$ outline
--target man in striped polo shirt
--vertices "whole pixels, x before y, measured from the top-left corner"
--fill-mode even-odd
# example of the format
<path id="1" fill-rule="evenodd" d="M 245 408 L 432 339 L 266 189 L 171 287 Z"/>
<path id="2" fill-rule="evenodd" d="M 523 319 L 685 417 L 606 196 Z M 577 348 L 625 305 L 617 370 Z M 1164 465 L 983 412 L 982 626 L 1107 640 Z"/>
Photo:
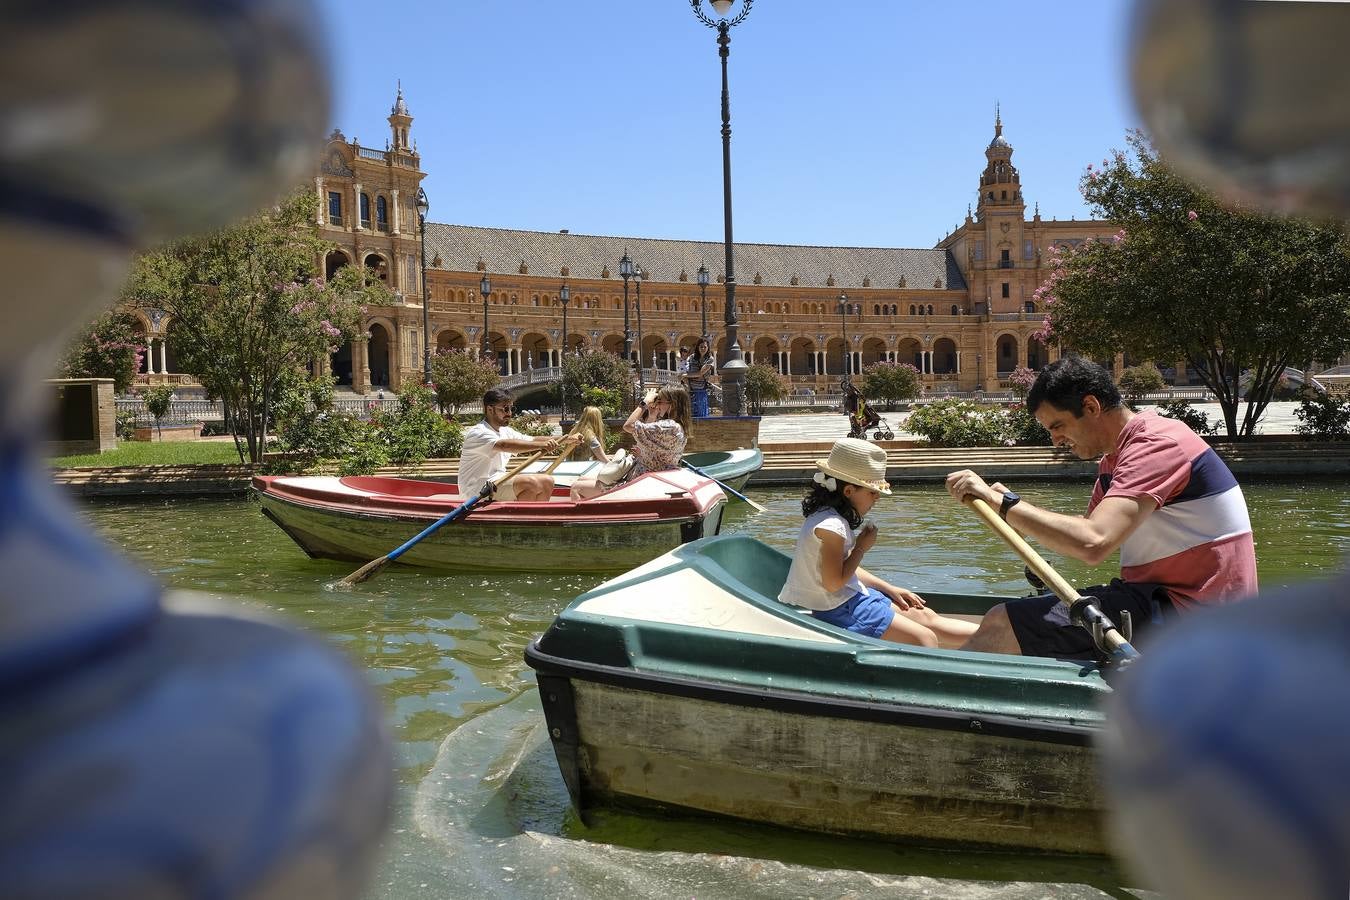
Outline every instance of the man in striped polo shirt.
<path id="1" fill-rule="evenodd" d="M 1137 634 L 1181 610 L 1245 597 L 1258 589 L 1254 546 L 1245 499 L 1231 471 L 1207 443 L 1179 421 L 1148 412 L 1134 413 L 1125 405 L 1107 370 L 1090 361 L 1070 355 L 1044 368 L 1027 396 L 1027 408 L 1049 432 L 1055 444 L 1084 459 L 1102 458 L 1086 516 L 1063 515 L 1034 506 L 1000 484 L 989 485 L 970 469 L 949 474 L 946 487 L 958 501 L 969 495 L 985 500 L 1014 528 L 1055 551 L 1096 566 L 1120 549 L 1121 577 L 1106 585 L 1082 589 L 1115 621 L 1128 609 Z M 992 609 L 963 649 L 1085 659 L 1093 654 L 1088 632 L 1068 622 L 1067 609 L 1052 595 L 1015 600 Z"/>

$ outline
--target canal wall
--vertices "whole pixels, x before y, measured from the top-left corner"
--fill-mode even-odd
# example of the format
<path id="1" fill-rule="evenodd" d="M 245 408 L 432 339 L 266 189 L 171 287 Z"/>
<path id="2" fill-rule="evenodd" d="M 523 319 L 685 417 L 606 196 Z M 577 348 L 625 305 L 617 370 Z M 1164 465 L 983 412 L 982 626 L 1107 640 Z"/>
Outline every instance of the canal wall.
<path id="1" fill-rule="evenodd" d="M 1092 480 L 1097 463 L 1078 459 L 1067 452 L 1044 447 L 934 448 L 907 441 L 880 442 L 887 453 L 887 477 L 893 484 L 940 483 L 950 471 L 971 467 L 990 481 Z M 54 469 L 53 480 L 77 496 L 118 498 L 239 495 L 248 491 L 253 468 L 244 465 L 214 464 L 162 466 Z M 1350 477 L 1350 443 L 1268 439 L 1243 442 L 1211 441 L 1238 478 Z M 816 470 L 815 461 L 829 455 L 830 441 L 761 443 L 765 464 L 750 478 L 750 487 L 806 485 Z M 430 460 L 416 469 L 388 468 L 379 470 L 379 475 L 452 480 L 458 472 L 458 459 Z"/>

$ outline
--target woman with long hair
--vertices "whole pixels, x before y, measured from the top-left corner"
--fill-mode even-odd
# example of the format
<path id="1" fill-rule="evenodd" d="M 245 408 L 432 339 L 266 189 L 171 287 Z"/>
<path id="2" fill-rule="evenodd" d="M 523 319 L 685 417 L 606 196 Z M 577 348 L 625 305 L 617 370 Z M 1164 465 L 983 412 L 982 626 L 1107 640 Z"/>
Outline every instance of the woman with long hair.
<path id="1" fill-rule="evenodd" d="M 586 499 L 639 476 L 645 472 L 678 469 L 691 424 L 689 394 L 682 387 L 666 386 L 652 392 L 636 406 L 623 425 L 624 431 L 632 435 L 634 465 L 620 481 L 608 486 L 601 485 L 596 478 L 588 477 L 576 480 L 571 490 L 573 499 Z"/>
<path id="2" fill-rule="evenodd" d="M 701 418 L 709 416 L 708 396 L 709 392 L 709 381 L 716 368 L 715 358 L 711 351 L 709 341 L 705 338 L 700 338 L 687 364 L 687 374 L 683 379 L 687 385 L 692 411 L 692 416 Z"/>

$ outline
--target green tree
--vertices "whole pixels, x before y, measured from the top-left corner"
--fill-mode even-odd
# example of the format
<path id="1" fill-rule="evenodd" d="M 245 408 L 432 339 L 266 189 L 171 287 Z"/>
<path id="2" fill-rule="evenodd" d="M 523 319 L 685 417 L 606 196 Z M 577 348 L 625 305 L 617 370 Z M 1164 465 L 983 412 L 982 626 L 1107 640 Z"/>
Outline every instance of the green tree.
<path id="1" fill-rule="evenodd" d="M 922 388 L 921 375 L 916 367 L 907 363 L 894 363 L 881 361 L 866 366 L 863 370 L 862 392 L 865 397 L 876 400 L 884 400 L 889 410 L 896 401 L 912 400 L 920 395 Z"/>
<path id="2" fill-rule="evenodd" d="M 625 399 L 630 397 L 633 389 L 634 371 L 632 365 L 615 355 L 602 351 L 594 350 L 564 357 L 562 379 L 568 402 L 568 410 L 576 414 L 585 405 L 600 405 L 588 402 L 587 397 L 615 398 L 613 408 L 601 406 L 605 416 L 614 416 Z"/>
<path id="3" fill-rule="evenodd" d="M 1140 134 L 1130 135 L 1131 155 L 1118 151 L 1098 171 L 1090 166 L 1080 185 L 1083 195 L 1101 217 L 1120 223 L 1121 230 L 1109 239 L 1088 241 L 1066 254 L 1051 253 L 1052 273 L 1035 295 L 1047 308 L 1045 327 L 1037 335 L 1091 356 L 1110 356 L 1121 350 L 1146 359 L 1186 359 L 1219 400 L 1229 437 L 1250 436 L 1286 366 L 1313 361 L 1330 363 L 1350 347 L 1350 250 L 1344 223 L 1281 218 L 1240 207 L 1224 207 L 1211 195 L 1179 178 Z M 1250 381 L 1247 409 L 1239 425 L 1237 414 L 1245 374 Z"/>
<path id="4" fill-rule="evenodd" d="M 1126 368 L 1118 380 L 1118 385 L 1127 403 L 1133 408 L 1137 406 L 1144 395 L 1165 389 L 1166 383 L 1162 374 L 1152 362 Z"/>
<path id="5" fill-rule="evenodd" d="M 155 420 L 157 432 L 162 436 L 162 420 L 167 414 L 174 395 L 174 388 L 167 384 L 159 384 L 147 388 L 142 395 L 143 401 L 147 410 Z"/>
<path id="6" fill-rule="evenodd" d="M 764 403 L 780 400 L 787 396 L 790 389 L 788 380 L 773 367 L 765 364 L 754 364 L 745 370 L 745 389 L 753 415 L 761 415 Z"/>
<path id="7" fill-rule="evenodd" d="M 424 386 L 413 381 L 400 390 L 397 409 L 389 412 L 378 410 L 373 414 L 370 422 L 371 438 L 381 445 L 389 462 L 407 468 L 414 468 L 429 458 L 441 458 L 458 456 L 462 448 L 463 434 L 459 424 L 448 421 L 435 407 L 435 394 Z"/>
<path id="8" fill-rule="evenodd" d="M 432 379 L 437 401 L 442 410 L 448 409 L 455 415 L 461 405 L 480 400 L 487 391 L 497 385 L 501 379 L 496 362 L 483 358 L 475 351 L 450 349 L 439 352 L 433 356 L 431 363 Z"/>
<path id="9" fill-rule="evenodd" d="M 165 309 L 172 317 L 170 333 L 183 369 L 198 378 L 209 395 L 221 399 L 233 418 L 237 445 L 241 431 L 246 446 L 239 445 L 241 457 L 260 463 L 265 450 L 272 412 L 283 375 L 335 350 L 355 334 L 364 304 L 389 304 L 393 297 L 380 281 L 368 278 L 362 267 L 344 267 L 330 283 L 322 277 L 317 267 L 330 245 L 320 239 L 314 222 L 315 198 L 312 191 L 298 191 L 274 208 L 216 233 L 183 240 L 138 258 L 125 291 L 127 299 Z"/>
<path id="10" fill-rule="evenodd" d="M 135 330 L 137 319 L 129 309 L 121 307 L 108 311 L 86 327 L 68 348 L 59 368 L 62 377 L 75 378 L 113 378 L 115 393 L 123 394 L 128 391 L 138 371 L 146 349 L 143 340 Z"/>

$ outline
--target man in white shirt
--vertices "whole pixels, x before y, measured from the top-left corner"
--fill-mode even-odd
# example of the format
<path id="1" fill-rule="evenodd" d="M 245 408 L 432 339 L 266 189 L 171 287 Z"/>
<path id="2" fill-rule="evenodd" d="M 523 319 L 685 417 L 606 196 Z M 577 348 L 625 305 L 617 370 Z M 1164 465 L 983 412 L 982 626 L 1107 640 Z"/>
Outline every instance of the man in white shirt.
<path id="1" fill-rule="evenodd" d="M 509 424 L 513 414 L 513 400 L 509 391 L 493 388 L 483 398 L 484 419 L 465 433 L 459 468 L 458 483 L 460 496 L 465 499 L 478 495 L 488 481 L 506 472 L 510 455 L 517 453 L 532 453 L 542 448 L 555 453 L 565 440 L 547 436 L 530 436 L 511 428 Z M 499 500 L 548 501 L 555 483 L 552 475 L 541 474 L 519 474 L 495 490 L 494 497 Z"/>

